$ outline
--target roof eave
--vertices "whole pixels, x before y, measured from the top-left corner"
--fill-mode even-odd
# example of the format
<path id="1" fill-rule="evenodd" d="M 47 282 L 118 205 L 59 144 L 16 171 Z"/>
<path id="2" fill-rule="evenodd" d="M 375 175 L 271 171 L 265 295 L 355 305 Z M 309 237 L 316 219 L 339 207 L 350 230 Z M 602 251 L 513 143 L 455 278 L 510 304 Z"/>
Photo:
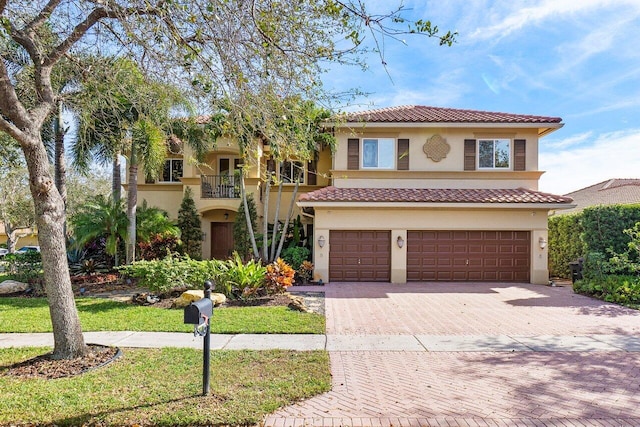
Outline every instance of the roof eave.
<path id="1" fill-rule="evenodd" d="M 298 201 L 297 205 L 302 208 L 309 207 L 316 208 L 402 208 L 400 209 L 415 208 L 448 209 L 530 209 L 557 210 L 570 209 L 576 207 L 576 204 L 560 203 L 472 203 L 453 202 L 449 203 L 433 202 L 357 202 L 335 201 L 330 202 L 326 201 Z"/>
<path id="2" fill-rule="evenodd" d="M 521 129 L 525 128 L 529 129 L 537 127 L 539 136 L 543 136 L 552 132 L 564 126 L 564 123 L 511 123 L 489 122 L 345 122 L 343 123 L 330 123 L 329 125 L 338 128 L 345 128 L 353 130 L 366 129 L 374 129 L 394 127 L 399 128 L 441 128 L 445 127 L 454 128 L 514 128 Z"/>

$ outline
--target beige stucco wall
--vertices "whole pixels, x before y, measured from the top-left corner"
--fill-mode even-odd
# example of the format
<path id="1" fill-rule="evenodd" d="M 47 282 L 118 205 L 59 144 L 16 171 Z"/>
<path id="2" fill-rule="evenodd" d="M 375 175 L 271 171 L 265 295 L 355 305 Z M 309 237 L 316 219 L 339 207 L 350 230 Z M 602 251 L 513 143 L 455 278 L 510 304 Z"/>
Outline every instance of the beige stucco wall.
<path id="1" fill-rule="evenodd" d="M 314 243 L 315 249 L 314 253 L 315 279 L 321 279 L 326 282 L 329 276 L 329 253 L 331 245 L 329 238 L 329 230 L 391 230 L 391 279 L 393 283 L 406 283 L 406 244 L 400 249 L 395 242 L 400 235 L 406 241 L 407 230 L 522 230 L 531 232 L 531 283 L 546 284 L 548 280 L 547 248 L 541 249 L 539 243 L 540 237 L 547 241 L 547 211 L 528 209 L 420 209 L 404 207 L 378 209 L 366 208 L 336 209 L 316 208 L 315 214 Z M 320 236 L 325 237 L 325 244 L 321 249 L 317 243 Z"/>
<path id="2" fill-rule="evenodd" d="M 537 129 L 469 128 L 389 128 L 379 129 L 366 127 L 346 132 L 342 132 L 337 135 L 338 144 L 333 165 L 334 173 L 334 185 L 338 187 L 373 187 L 436 188 L 513 188 L 524 187 L 537 191 L 539 174 L 516 172 L 510 170 L 500 171 L 491 170 L 470 172 L 464 170 L 464 140 L 470 138 L 491 138 L 526 139 L 526 171 L 538 171 L 538 140 Z M 393 171 L 393 176 L 388 172 L 370 171 L 347 171 L 347 140 L 354 137 L 389 138 L 406 138 L 410 139 L 409 150 L 409 171 Z M 424 145 L 433 135 L 440 135 L 450 145 L 450 150 L 446 157 L 438 162 L 427 157 L 423 150 Z M 457 176 L 453 172 L 461 172 Z M 419 172 L 427 173 L 420 176 Z"/>

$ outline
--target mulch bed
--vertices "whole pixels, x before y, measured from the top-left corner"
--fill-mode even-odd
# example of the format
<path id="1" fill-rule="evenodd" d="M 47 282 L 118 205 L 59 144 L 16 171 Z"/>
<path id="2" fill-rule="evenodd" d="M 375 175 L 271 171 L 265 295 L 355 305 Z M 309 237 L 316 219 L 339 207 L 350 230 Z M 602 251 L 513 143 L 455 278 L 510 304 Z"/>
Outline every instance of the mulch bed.
<path id="1" fill-rule="evenodd" d="M 92 344 L 88 344 L 89 352 L 83 357 L 72 359 L 59 359 L 55 360 L 51 358 L 52 353 L 48 353 L 16 364 L 5 367 L 0 367 L 0 373 L 3 375 L 27 379 L 32 379 L 36 378 L 45 379 L 54 379 L 79 375 L 86 372 L 106 365 L 115 360 L 121 353 L 118 348 Z"/>

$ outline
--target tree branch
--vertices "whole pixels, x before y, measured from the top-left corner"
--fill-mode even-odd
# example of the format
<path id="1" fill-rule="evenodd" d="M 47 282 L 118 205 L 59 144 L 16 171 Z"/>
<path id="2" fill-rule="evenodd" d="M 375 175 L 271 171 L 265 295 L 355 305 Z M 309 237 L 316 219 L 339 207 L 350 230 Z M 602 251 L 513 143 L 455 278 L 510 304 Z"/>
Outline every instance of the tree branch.
<path id="1" fill-rule="evenodd" d="M 49 2 L 34 19 L 25 26 L 24 31 L 29 33 L 38 28 L 45 22 L 49 19 L 56 7 L 60 4 L 61 0 L 50 0 Z"/>
<path id="2" fill-rule="evenodd" d="M 3 13 L 6 6 L 7 0 L 0 0 L 0 16 Z"/>
<path id="3" fill-rule="evenodd" d="M 20 101 L 10 80 L 4 61 L 0 61 L 0 128 L 17 140 L 24 136 L 21 129 L 25 129 L 29 117 L 27 112 L 23 105 Z M 5 117 L 9 119 L 10 121 L 6 120 Z"/>

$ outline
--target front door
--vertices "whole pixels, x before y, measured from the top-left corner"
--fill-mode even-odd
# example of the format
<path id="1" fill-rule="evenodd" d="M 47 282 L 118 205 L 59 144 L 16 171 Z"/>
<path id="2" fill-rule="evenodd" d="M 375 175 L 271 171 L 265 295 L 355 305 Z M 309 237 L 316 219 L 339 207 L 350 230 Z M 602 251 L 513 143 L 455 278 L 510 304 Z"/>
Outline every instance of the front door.
<path id="1" fill-rule="evenodd" d="M 211 258 L 214 259 L 224 260 L 228 258 L 232 255 L 234 249 L 233 230 L 233 222 L 211 222 Z"/>

